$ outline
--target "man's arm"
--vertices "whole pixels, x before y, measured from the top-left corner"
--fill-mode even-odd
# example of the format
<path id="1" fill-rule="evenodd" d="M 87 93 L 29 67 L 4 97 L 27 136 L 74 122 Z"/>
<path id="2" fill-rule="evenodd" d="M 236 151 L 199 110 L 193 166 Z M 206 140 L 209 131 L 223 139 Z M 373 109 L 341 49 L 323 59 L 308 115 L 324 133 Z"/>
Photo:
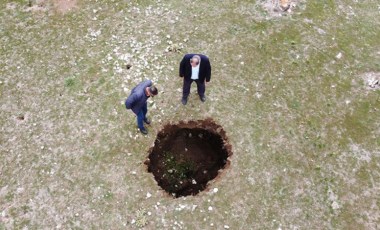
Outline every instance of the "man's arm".
<path id="1" fill-rule="evenodd" d="M 186 61 L 187 57 L 186 59 L 186 55 L 185 55 L 180 63 L 179 71 L 179 75 L 180 77 L 184 77 L 185 73 L 185 69 Z"/>
<path id="2" fill-rule="evenodd" d="M 208 58 L 205 58 L 204 62 L 205 60 L 206 70 L 206 77 L 205 75 L 206 79 L 206 82 L 209 82 L 211 79 L 211 67 L 210 62 Z"/>
<path id="3" fill-rule="evenodd" d="M 136 94 L 131 94 L 127 99 L 125 103 L 127 109 L 131 109 L 133 106 L 136 100 Z"/>

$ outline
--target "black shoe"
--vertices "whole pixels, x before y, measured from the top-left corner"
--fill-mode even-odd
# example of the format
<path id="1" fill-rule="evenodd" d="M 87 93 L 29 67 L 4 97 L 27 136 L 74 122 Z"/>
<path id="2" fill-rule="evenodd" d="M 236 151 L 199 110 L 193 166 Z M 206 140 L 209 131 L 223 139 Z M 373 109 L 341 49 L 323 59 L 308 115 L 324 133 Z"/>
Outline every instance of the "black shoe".
<path id="1" fill-rule="evenodd" d="M 139 129 L 142 134 L 147 135 L 148 133 L 149 132 L 145 129 Z"/>
<path id="2" fill-rule="evenodd" d="M 200 100 L 203 102 L 207 101 L 206 100 L 206 97 L 204 96 L 200 96 Z"/>
<path id="3" fill-rule="evenodd" d="M 147 117 L 145 120 L 144 118 L 144 122 L 149 125 L 151 122 Z"/>
<path id="4" fill-rule="evenodd" d="M 181 102 L 182 102 L 183 105 L 186 105 L 187 103 L 187 98 L 182 98 Z"/>

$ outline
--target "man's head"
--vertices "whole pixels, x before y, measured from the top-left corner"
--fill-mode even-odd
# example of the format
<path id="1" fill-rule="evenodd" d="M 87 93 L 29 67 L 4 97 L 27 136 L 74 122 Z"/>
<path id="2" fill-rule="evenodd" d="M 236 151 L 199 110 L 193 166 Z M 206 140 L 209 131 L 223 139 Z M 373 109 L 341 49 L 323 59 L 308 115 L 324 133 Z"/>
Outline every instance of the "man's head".
<path id="1" fill-rule="evenodd" d="M 154 86 L 149 86 L 151 87 L 147 87 L 146 90 L 148 94 L 148 96 L 154 97 L 154 96 L 158 94 L 158 91 L 156 87 Z"/>
<path id="2" fill-rule="evenodd" d="M 194 67 L 198 66 L 198 64 L 200 64 L 201 59 L 199 55 L 194 55 L 190 60 L 191 66 Z"/>

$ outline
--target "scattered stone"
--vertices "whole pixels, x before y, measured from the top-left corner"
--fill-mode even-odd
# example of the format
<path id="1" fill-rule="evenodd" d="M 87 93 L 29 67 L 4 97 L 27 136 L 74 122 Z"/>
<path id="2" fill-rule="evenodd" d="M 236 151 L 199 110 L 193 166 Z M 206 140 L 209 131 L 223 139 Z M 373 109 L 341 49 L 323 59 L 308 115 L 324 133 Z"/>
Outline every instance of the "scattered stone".
<path id="1" fill-rule="evenodd" d="M 374 79 L 369 82 L 369 86 L 372 88 L 375 88 L 377 84 L 378 86 L 379 84 L 379 80 L 378 79 Z"/>
<path id="2" fill-rule="evenodd" d="M 342 53 L 340 51 L 336 56 L 337 59 L 341 59 L 342 57 Z"/>
<path id="3" fill-rule="evenodd" d="M 373 90 L 377 90 L 380 89 L 380 73 L 378 72 L 369 72 L 362 75 L 362 79 L 363 79 L 367 87 L 367 89 Z"/>
<path id="4" fill-rule="evenodd" d="M 341 206 L 337 203 L 339 202 L 333 201 L 331 205 L 332 209 L 335 210 L 339 209 L 340 207 Z"/>
<path id="5" fill-rule="evenodd" d="M 170 40 L 169 46 L 167 46 L 167 49 L 166 47 L 165 52 L 178 52 L 182 50 L 183 48 L 183 44 L 181 43 L 177 44 L 173 44 Z"/>
<path id="6" fill-rule="evenodd" d="M 127 65 L 126 63 L 126 68 L 129 69 L 133 66 L 132 65 L 128 63 Z"/>

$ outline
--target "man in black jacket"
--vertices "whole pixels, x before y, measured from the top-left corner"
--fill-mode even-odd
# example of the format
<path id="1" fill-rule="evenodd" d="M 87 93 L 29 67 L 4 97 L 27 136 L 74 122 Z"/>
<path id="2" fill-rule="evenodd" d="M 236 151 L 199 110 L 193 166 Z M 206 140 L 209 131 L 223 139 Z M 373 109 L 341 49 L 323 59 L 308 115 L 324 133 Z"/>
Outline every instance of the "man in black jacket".
<path id="1" fill-rule="evenodd" d="M 195 81 L 197 85 L 197 89 L 201 102 L 205 102 L 206 99 L 205 94 L 205 82 L 209 82 L 211 78 L 211 67 L 209 59 L 207 56 L 200 54 L 186 54 L 180 63 L 179 76 L 184 78 L 183 85 L 183 89 L 182 104 L 185 105 L 187 104 L 187 99 L 190 92 L 191 84 Z"/>

